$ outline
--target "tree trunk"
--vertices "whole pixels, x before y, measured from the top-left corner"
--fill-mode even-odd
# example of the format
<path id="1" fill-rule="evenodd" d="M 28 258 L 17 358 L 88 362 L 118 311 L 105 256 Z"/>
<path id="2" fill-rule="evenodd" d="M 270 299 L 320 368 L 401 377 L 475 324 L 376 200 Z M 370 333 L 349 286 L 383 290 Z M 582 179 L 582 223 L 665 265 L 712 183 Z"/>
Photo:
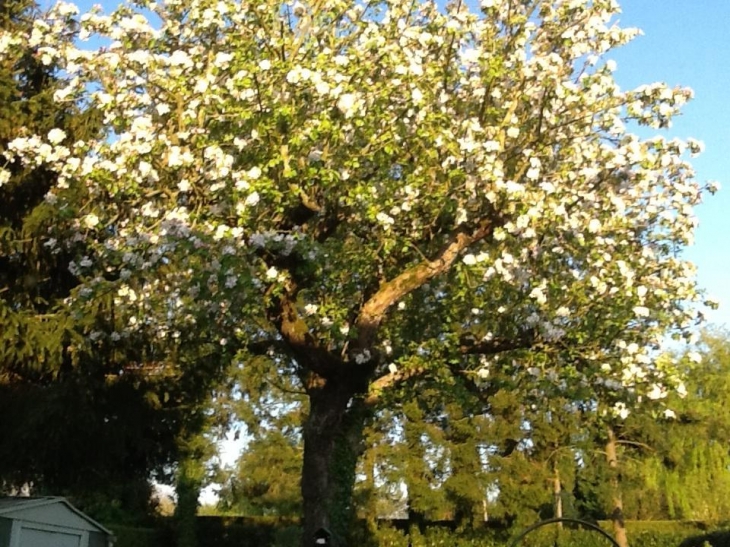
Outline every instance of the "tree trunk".
<path id="1" fill-rule="evenodd" d="M 177 502 L 174 514 L 176 524 L 176 547 L 198 547 L 196 521 L 197 517 L 198 499 L 203 481 L 204 467 L 201 463 L 187 457 L 179 464 L 176 486 Z"/>
<path id="2" fill-rule="evenodd" d="M 375 538 L 378 529 L 377 522 L 378 497 L 375 479 L 376 457 L 376 453 L 371 446 L 369 451 L 365 452 L 364 461 L 364 470 L 366 477 L 365 479 L 366 483 L 364 504 L 366 525 L 369 536 Z"/>
<path id="3" fill-rule="evenodd" d="M 302 543 L 303 547 L 314 547 L 313 535 L 318 529 L 325 528 L 333 535 L 331 544 L 340 547 L 344 545 L 354 519 L 354 509 L 352 496 L 367 408 L 361 398 L 355 398 L 356 392 L 347 382 L 330 381 L 322 387 L 310 390 L 310 410 L 303 428 L 304 450 L 302 476 L 302 490 L 304 521 Z"/>
<path id="4" fill-rule="evenodd" d="M 563 518 L 562 492 L 562 488 L 560 476 L 557 466 L 555 466 L 554 469 L 553 484 L 554 506 L 554 518 Z M 560 530 L 563 527 L 562 522 L 556 524 Z"/>
<path id="5" fill-rule="evenodd" d="M 614 536 L 616 541 L 620 547 L 628 547 L 628 543 L 624 518 L 619 474 L 616 438 L 613 429 L 608 427 L 608 440 L 606 446 L 606 454 L 610 472 L 611 502 L 611 509 L 610 513 L 614 531 Z"/>

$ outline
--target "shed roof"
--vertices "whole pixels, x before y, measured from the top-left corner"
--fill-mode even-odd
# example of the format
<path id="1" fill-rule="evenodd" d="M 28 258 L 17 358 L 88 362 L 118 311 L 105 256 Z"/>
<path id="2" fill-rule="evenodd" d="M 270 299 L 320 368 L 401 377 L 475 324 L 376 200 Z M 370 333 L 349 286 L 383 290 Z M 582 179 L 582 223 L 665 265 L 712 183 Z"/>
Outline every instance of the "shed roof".
<path id="1" fill-rule="evenodd" d="M 8 497 L 0 498 L 0 517 L 11 518 L 22 518 L 37 509 L 56 504 L 64 507 L 79 517 L 106 534 L 112 535 L 112 532 L 76 508 L 63 497 L 52 497 Z"/>

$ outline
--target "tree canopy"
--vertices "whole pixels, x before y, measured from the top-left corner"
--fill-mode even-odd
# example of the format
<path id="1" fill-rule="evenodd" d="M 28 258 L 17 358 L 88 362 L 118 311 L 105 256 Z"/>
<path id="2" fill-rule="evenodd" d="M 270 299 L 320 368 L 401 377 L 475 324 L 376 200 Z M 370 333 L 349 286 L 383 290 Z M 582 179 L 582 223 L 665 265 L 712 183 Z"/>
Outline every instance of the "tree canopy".
<path id="1" fill-rule="evenodd" d="M 483 0 L 477 11 L 459 1 L 442 8 L 431 2 L 320 0 L 304 2 L 205 0 L 156 2 L 135 0 L 106 15 L 95 10 L 78 18 L 75 7 L 61 2 L 27 34 L 2 35 L 2 59 L 30 44 L 43 65 L 59 64 L 64 82 L 52 95 L 58 105 L 87 105 L 104 118 L 105 135 L 78 140 L 61 127 L 17 136 L 6 145 L 7 161 L 40 166 L 57 174 L 43 204 L 69 219 L 67 232 L 50 231 L 42 244 L 50 251 L 76 254 L 69 270 L 79 281 L 62 305 L 73 314 L 89 315 L 105 297 L 111 309 L 104 324 L 85 328 L 85 343 L 93 347 L 151 339 L 139 362 L 176 362 L 187 344 L 207 355 L 267 356 L 282 374 L 295 378 L 310 400 L 305 422 L 302 490 L 307 534 L 323 525 L 345 532 L 359 439 L 373 403 L 410 378 L 461 376 L 483 390 L 498 373 L 508 383 L 533 386 L 525 393 L 538 404 L 556 390 L 569 397 L 602 400 L 611 413 L 622 414 L 642 396 L 670 390 L 679 382 L 673 372 L 655 364 L 651 354 L 668 333 L 684 336 L 699 317 L 693 267 L 676 253 L 693 238 L 694 208 L 704 192 L 685 156 L 701 151 L 699 142 L 637 137 L 628 128 L 635 124 L 666 128 L 692 92 L 658 83 L 624 91 L 615 83 L 609 52 L 637 34 L 614 23 L 619 4 L 612 0 Z M 83 45 L 92 34 L 101 46 Z"/>

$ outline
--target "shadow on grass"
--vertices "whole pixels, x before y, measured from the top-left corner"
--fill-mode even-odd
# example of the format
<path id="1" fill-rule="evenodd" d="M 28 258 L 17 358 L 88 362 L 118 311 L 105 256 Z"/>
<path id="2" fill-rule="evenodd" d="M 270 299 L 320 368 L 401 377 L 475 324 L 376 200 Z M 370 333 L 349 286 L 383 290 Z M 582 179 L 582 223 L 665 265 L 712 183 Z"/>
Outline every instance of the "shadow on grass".
<path id="1" fill-rule="evenodd" d="M 679 547 L 702 547 L 706 545 L 713 547 L 730 547 L 730 530 L 724 529 L 688 537 L 679 544 Z"/>

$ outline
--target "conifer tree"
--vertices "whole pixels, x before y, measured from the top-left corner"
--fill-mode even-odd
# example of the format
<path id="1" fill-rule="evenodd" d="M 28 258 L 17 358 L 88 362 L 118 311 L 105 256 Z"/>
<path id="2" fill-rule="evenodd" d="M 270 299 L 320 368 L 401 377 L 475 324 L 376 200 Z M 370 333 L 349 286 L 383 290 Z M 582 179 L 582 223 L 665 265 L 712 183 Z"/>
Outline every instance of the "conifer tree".
<path id="1" fill-rule="evenodd" d="M 52 225 L 62 235 L 65 226 L 70 227 L 67 215 L 59 214 L 46 199 L 47 193 L 57 182 L 57 175 L 41 165 L 25 165 L 7 156 L 8 143 L 16 138 L 39 134 L 54 140 L 64 138 L 79 141 L 97 136 L 99 125 L 92 111 L 82 111 L 73 105 L 62 107 L 54 103 L 53 96 L 58 87 L 53 64 L 46 61 L 38 49 L 18 42 L 12 35 L 30 35 L 36 11 L 36 5 L 30 0 L 11 0 L 0 4 L 0 39 L 5 54 L 0 62 L 0 155 L 0 161 L 4 168 L 0 186 L 0 353 L 0 428 L 2 439 L 0 446 L 0 481 L 9 488 L 30 481 L 38 484 L 42 478 L 56 486 L 59 471 L 46 465 L 60 466 L 65 454 L 51 455 L 43 446 L 58 448 L 54 443 L 72 432 L 70 427 L 57 437 L 59 412 L 78 418 L 65 404 L 72 401 L 67 390 L 59 388 L 59 381 L 69 376 L 77 360 L 73 344 L 78 342 L 74 316 L 57 311 L 57 304 L 67 298 L 77 282 L 69 267 L 72 253 L 79 248 L 78 243 L 63 248 L 48 244 L 46 237 Z M 82 191 L 78 183 L 70 191 Z M 55 153 L 65 154 L 60 146 Z"/>
<path id="2" fill-rule="evenodd" d="M 65 144 L 83 145 L 84 141 L 103 137 L 100 113 L 78 101 L 59 103 L 58 66 L 35 41 L 34 28 L 42 16 L 32 0 L 0 1 L 0 195 L 0 490 L 12 491 L 29 484 L 35 494 L 67 495 L 93 512 L 120 505 L 133 514 L 149 510 L 151 476 L 164 481 L 186 444 L 184 431 L 194 437 L 205 426 L 204 404 L 222 361 L 218 358 L 224 347 L 204 343 L 204 335 L 191 344 L 179 346 L 176 353 L 167 352 L 152 336 L 108 339 L 98 344 L 97 336 L 113 322 L 116 306 L 111 295 L 103 295 L 84 313 L 73 312 L 65 303 L 81 290 L 78 279 L 90 249 L 72 235 L 78 224 L 75 218 L 88 192 L 83 180 L 68 180 L 38 162 L 24 163 L 11 156 L 11 141 L 39 136 L 51 143 L 39 154 L 62 159 L 70 153 Z M 70 11 L 57 34 L 59 43 L 70 43 L 76 26 Z M 69 193 L 69 203 L 59 210 L 49 190 L 61 186 Z M 120 518 L 125 515 L 103 513 L 105 517 Z"/>

